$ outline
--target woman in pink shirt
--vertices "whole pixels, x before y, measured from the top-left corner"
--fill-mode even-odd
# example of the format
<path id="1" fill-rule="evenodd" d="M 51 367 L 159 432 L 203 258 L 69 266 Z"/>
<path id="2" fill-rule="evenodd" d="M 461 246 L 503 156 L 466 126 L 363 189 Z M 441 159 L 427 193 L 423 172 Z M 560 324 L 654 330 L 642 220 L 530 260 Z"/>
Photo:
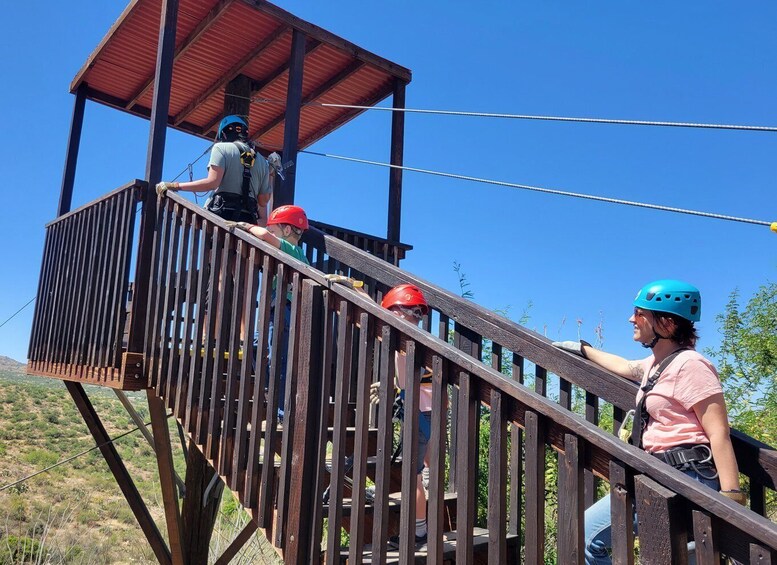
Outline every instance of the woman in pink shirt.
<path id="1" fill-rule="evenodd" d="M 722 494 L 742 504 L 746 502 L 745 495 L 739 489 L 738 468 L 730 438 L 726 406 L 721 386 L 714 366 L 694 349 L 697 339 L 694 323 L 700 320 L 701 298 L 698 289 L 687 283 L 675 280 L 659 280 L 642 287 L 634 301 L 634 311 L 629 321 L 634 327 L 633 339 L 653 351 L 646 359 L 633 361 L 593 348 L 586 342 L 560 342 L 553 345 L 587 358 L 622 377 L 640 383 L 632 439 L 632 443 Z M 607 551 L 611 546 L 611 524 L 609 495 L 585 511 L 585 563 L 599 565 L 612 563 Z"/>

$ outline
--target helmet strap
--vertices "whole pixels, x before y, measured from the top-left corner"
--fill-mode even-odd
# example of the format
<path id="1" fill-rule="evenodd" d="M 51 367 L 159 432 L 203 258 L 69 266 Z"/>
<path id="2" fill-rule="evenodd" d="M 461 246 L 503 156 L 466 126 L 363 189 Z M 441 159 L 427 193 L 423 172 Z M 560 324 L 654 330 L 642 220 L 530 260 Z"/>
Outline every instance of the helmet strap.
<path id="1" fill-rule="evenodd" d="M 656 345 L 660 339 L 669 339 L 668 337 L 662 336 L 656 331 L 655 326 L 651 324 L 651 329 L 654 333 L 654 337 L 650 343 L 640 343 L 645 348 L 653 349 Z"/>

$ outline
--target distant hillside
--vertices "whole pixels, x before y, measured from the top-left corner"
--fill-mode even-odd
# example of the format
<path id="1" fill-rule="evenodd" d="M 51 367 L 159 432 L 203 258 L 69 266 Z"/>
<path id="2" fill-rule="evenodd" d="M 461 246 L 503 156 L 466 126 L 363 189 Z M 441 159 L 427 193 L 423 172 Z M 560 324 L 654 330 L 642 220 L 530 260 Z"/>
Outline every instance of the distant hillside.
<path id="1" fill-rule="evenodd" d="M 11 372 L 24 373 L 26 365 L 8 357 L 0 355 L 0 371 Z"/>

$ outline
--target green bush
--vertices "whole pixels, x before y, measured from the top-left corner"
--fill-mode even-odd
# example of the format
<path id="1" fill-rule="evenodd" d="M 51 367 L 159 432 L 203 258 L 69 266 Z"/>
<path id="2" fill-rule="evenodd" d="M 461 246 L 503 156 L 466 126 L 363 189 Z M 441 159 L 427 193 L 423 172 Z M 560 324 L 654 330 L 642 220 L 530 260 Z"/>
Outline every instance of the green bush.
<path id="1" fill-rule="evenodd" d="M 37 540 L 31 539 L 25 536 L 18 536 L 9 535 L 0 545 L 0 564 L 4 565 L 9 564 L 29 562 L 35 562 L 40 551 L 40 544 Z"/>
<path id="2" fill-rule="evenodd" d="M 28 463 L 40 467 L 46 467 L 58 462 L 58 457 L 56 454 L 44 449 L 34 449 L 23 455 L 23 460 Z"/>

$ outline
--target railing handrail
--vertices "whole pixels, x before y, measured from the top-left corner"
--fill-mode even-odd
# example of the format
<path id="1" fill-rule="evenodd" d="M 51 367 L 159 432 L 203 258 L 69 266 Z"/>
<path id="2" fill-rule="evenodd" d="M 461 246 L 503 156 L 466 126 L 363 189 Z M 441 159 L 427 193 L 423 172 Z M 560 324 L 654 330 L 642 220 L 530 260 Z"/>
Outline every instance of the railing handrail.
<path id="1" fill-rule="evenodd" d="M 139 189 L 145 189 L 147 186 L 147 182 L 140 179 L 136 179 L 124 184 L 100 197 L 87 203 L 56 218 L 47 223 L 44 227 L 48 228 L 69 218 L 95 206 L 104 201 L 108 200 L 114 196 L 130 188 L 135 187 Z"/>
<path id="2" fill-rule="evenodd" d="M 389 240 L 389 239 L 342 227 L 315 220 L 311 220 L 310 225 L 322 232 L 333 231 L 342 232 L 346 234 L 375 241 L 381 244 L 385 244 L 396 247 L 405 251 L 408 251 L 414 249 L 412 245 L 396 241 Z"/>
<path id="3" fill-rule="evenodd" d="M 581 437 L 591 446 L 607 455 L 605 459 L 618 460 L 675 492 L 718 518 L 773 548 L 777 548 L 777 525 L 765 518 L 715 493 L 710 489 L 668 466 L 642 450 L 629 445 L 559 405 L 421 329 L 400 319 L 360 293 L 327 280 L 322 272 L 295 259 L 269 244 L 241 230 L 229 229 L 223 220 L 175 194 L 169 194 L 174 202 L 197 214 L 203 215 L 247 244 L 260 249 L 297 272 L 357 307 L 385 325 L 389 325 L 412 340 L 481 380 L 489 387 L 497 389 L 530 410 L 536 411 L 546 418 L 550 427 L 557 427 Z M 412 276 L 412 282 L 421 281 L 432 297 L 432 306 L 442 298 L 472 309 L 473 314 L 481 308 Z M 393 276 L 406 281 L 409 274 L 385 263 L 381 267 L 390 270 Z M 322 234 L 328 246 L 338 244 L 336 238 Z M 536 335 L 541 347 L 552 348 L 545 338 Z M 369 260 L 369 254 L 353 248 L 349 250 Z M 608 468 L 598 468 L 599 473 L 606 476 Z M 488 401 L 486 394 L 481 394 L 481 401 Z M 482 309 L 491 318 L 496 318 L 494 314 Z M 597 461 L 597 457 L 591 457 L 592 464 Z M 552 349 L 556 356 L 561 357 L 560 353 Z M 517 418 L 510 419 L 517 424 Z M 360 270 L 359 266 L 349 265 Z"/>
<path id="4" fill-rule="evenodd" d="M 326 253 L 334 258 L 390 287 L 403 283 L 413 283 L 422 290 L 431 307 L 440 311 L 486 338 L 495 341 L 511 351 L 541 366 L 623 410 L 634 408 L 638 385 L 611 373 L 590 361 L 574 355 L 564 353 L 552 346 L 550 340 L 478 305 L 384 261 L 379 260 L 368 253 L 347 244 L 330 235 L 321 234 Z M 770 488 L 777 489 L 777 451 L 772 447 L 732 428 L 732 441 L 736 447 L 757 454 L 757 464 L 746 468 L 743 464 L 741 469 L 756 477 Z M 753 462 L 748 458 L 741 462 L 747 465 Z"/>

